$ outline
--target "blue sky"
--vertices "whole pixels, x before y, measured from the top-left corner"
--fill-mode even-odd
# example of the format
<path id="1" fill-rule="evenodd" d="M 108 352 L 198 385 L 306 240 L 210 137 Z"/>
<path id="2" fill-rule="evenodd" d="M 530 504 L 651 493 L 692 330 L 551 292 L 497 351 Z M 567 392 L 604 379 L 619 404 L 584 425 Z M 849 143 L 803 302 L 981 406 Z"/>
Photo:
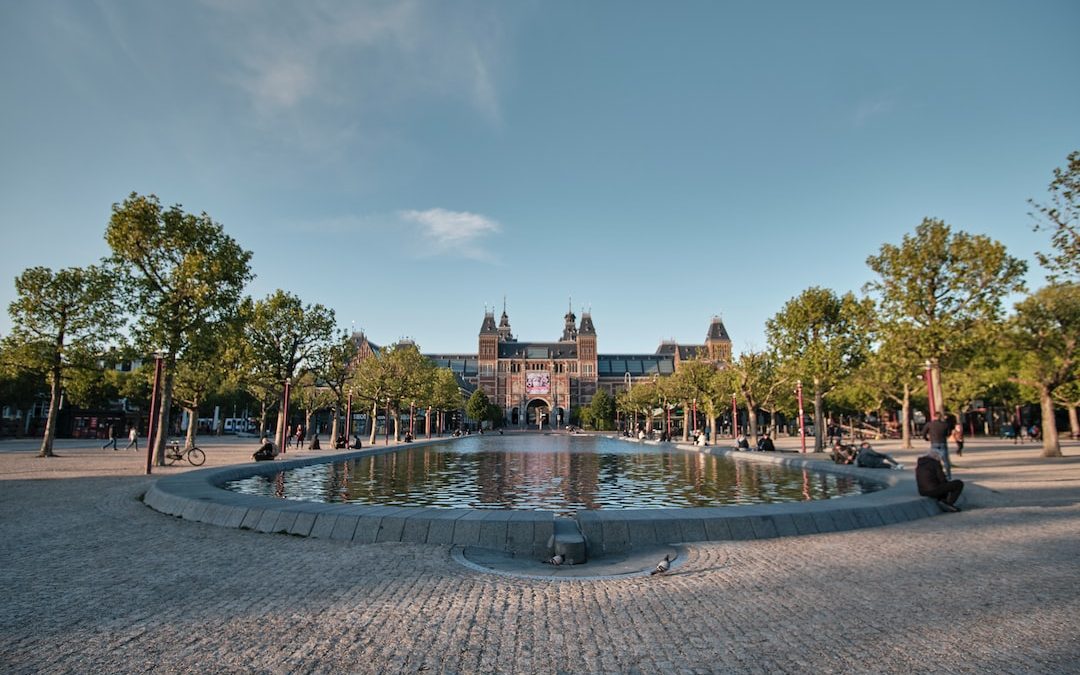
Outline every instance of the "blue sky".
<path id="1" fill-rule="evenodd" d="M 13 278 L 27 267 L 88 265 L 108 253 L 103 237 L 111 206 L 134 190 L 212 217 L 253 254 L 253 297 L 281 288 L 334 309 L 342 328 L 362 328 L 378 343 L 412 336 L 427 351 L 474 351 L 485 305 L 506 305 L 519 339 L 557 340 L 570 297 L 576 312 L 591 307 L 602 353 L 651 352 L 663 337 L 700 344 L 712 315 L 721 314 L 738 351 L 765 346 L 764 323 L 809 285 L 856 291 L 871 277 L 864 260 L 932 216 L 965 231 L 990 235 L 1030 262 L 1049 237 L 1031 231 L 1027 198 L 1043 199 L 1053 171 L 1080 145 L 1080 3 L 1072 2 L 419 2 L 117 2 L 8 0 L 0 9 L 0 236 L 0 305 L 14 298 Z M 0 334 L 11 327 L 4 311 Z"/>

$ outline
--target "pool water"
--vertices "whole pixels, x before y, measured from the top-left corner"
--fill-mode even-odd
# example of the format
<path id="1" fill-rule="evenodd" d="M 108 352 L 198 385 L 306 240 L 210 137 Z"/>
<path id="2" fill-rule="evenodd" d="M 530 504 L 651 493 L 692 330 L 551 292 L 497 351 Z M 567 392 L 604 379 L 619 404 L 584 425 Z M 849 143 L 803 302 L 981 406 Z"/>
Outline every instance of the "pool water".
<path id="1" fill-rule="evenodd" d="M 414 447 L 342 462 L 313 465 L 229 482 L 225 488 L 237 492 L 312 502 L 454 508 L 548 511 L 568 517 L 581 510 L 681 508 L 828 499 L 878 490 L 881 486 L 846 476 L 630 443 L 602 437 L 558 435 L 485 435 Z"/>

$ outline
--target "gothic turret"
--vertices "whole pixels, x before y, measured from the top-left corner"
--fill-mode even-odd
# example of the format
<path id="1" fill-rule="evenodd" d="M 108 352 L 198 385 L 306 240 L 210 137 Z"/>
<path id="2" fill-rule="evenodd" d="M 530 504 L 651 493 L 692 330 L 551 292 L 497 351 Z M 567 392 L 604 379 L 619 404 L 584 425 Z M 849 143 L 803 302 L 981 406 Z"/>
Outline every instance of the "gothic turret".
<path id="1" fill-rule="evenodd" d="M 510 325 L 507 313 L 504 307 L 499 323 L 498 330 L 499 338 L 500 342 L 514 342 L 516 341 L 512 334 Z"/>
<path id="2" fill-rule="evenodd" d="M 583 312 L 583 313 L 579 330 L 579 335 L 595 335 L 595 329 L 589 312 Z"/>
<path id="3" fill-rule="evenodd" d="M 710 360 L 717 363 L 730 363 L 732 356 L 732 344 L 730 338 L 722 321 L 719 316 L 714 316 L 710 324 L 705 341 L 705 346 Z"/>
<path id="4" fill-rule="evenodd" d="M 576 317 L 572 310 L 568 310 L 567 314 L 564 317 L 564 329 L 561 340 L 565 342 L 570 341 L 576 341 L 578 332 L 576 326 Z"/>

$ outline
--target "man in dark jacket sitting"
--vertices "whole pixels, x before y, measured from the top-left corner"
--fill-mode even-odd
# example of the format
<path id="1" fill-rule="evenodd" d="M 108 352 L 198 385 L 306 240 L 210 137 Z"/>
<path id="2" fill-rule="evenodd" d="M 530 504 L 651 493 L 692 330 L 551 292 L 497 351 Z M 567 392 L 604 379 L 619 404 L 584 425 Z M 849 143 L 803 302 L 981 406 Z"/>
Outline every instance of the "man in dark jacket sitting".
<path id="1" fill-rule="evenodd" d="M 951 480 L 947 479 L 942 465 L 942 455 L 935 449 L 931 449 L 926 455 L 919 457 L 916 468 L 916 477 L 919 494 L 937 499 L 939 507 L 946 511 L 955 512 L 960 510 L 955 504 L 964 487 L 963 481 L 957 479 Z"/>

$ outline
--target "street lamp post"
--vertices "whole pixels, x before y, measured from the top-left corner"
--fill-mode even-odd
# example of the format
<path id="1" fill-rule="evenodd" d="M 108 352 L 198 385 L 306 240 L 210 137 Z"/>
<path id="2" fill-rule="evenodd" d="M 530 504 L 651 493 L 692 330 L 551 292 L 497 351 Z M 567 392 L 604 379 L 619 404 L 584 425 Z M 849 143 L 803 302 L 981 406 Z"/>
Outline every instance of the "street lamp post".
<path id="1" fill-rule="evenodd" d="M 347 448 L 351 444 L 352 434 L 352 407 L 353 395 L 350 388 L 347 399 L 346 413 L 345 430 L 346 444 Z"/>
<path id="2" fill-rule="evenodd" d="M 931 371 L 931 364 L 929 360 L 926 359 L 923 376 L 927 388 L 928 406 L 928 421 L 933 419 L 935 408 L 934 394 L 933 389 Z"/>
<path id="3" fill-rule="evenodd" d="M 291 378 L 286 378 L 284 382 L 283 395 L 283 400 L 281 409 L 282 413 L 282 427 L 279 446 L 281 454 L 286 453 L 286 442 L 289 432 L 289 409 L 291 386 Z"/>
<path id="4" fill-rule="evenodd" d="M 796 391 L 798 400 L 798 406 L 799 424 L 801 443 L 801 451 L 804 455 L 806 452 L 806 439 L 804 414 L 803 395 L 801 380 L 797 381 Z"/>
<path id="5" fill-rule="evenodd" d="M 738 417 L 737 404 L 737 400 L 734 394 L 732 397 L 732 430 L 731 428 L 732 438 L 737 437 Z"/>

